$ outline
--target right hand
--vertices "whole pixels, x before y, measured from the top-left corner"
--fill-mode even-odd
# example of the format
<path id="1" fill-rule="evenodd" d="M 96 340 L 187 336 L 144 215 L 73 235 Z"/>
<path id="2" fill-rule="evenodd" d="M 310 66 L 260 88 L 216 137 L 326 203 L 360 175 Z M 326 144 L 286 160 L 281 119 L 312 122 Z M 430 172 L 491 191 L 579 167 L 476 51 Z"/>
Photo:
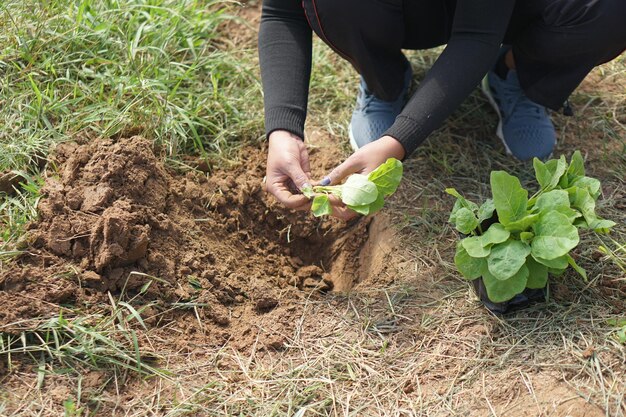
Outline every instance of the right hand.
<path id="1" fill-rule="evenodd" d="M 310 200 L 298 192 L 306 185 L 311 184 L 310 177 L 310 167 L 308 153 L 302 140 L 290 132 L 282 130 L 276 130 L 271 133 L 269 137 L 268 154 L 266 174 L 266 183 L 267 191 L 274 195 L 276 199 L 288 208 L 300 210 L 308 210 L 311 204 Z"/>
<path id="2" fill-rule="evenodd" d="M 299 192 L 306 185 L 312 185 L 310 178 L 311 174 L 308 153 L 303 141 L 295 135 L 287 131 L 277 130 L 271 133 L 269 137 L 268 154 L 266 173 L 266 189 L 280 202 L 288 208 L 299 210 L 310 210 L 311 200 Z M 332 216 L 347 221 L 355 217 L 355 212 L 349 209 L 336 196 L 330 196 L 332 207 Z"/>

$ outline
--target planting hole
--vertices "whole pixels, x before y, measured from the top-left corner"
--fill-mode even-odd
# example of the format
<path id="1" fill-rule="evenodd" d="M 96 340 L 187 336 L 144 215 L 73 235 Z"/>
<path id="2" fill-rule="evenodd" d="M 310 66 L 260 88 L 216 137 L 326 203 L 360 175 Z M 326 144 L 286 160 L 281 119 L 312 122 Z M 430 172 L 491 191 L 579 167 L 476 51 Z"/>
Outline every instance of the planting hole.
<path id="1" fill-rule="evenodd" d="M 305 292 L 347 291 L 360 283 L 376 280 L 385 270 L 393 239 L 384 216 L 356 219 L 348 224 L 332 219 L 318 219 L 306 213 L 286 210 L 270 198 L 262 188 L 265 166 L 264 151 L 248 149 L 237 168 L 213 172 L 208 176 L 201 172 L 177 172 L 164 166 L 150 142 L 139 137 L 115 140 L 100 139 L 84 144 L 65 144 L 58 147 L 53 157 L 54 172 L 49 173 L 38 210 L 40 220 L 31 226 L 28 245 L 32 247 L 15 268 L 5 272 L 4 289 L 12 282 L 20 289 L 51 303 L 73 300 L 79 303 L 110 292 L 122 298 L 139 295 L 145 300 L 180 306 L 195 306 L 201 319 L 207 319 L 220 326 L 229 326 L 241 311 L 263 316 Z M 8 308 L 5 319 L 19 319 L 20 313 Z M 62 287 L 62 292 L 49 290 Z"/>

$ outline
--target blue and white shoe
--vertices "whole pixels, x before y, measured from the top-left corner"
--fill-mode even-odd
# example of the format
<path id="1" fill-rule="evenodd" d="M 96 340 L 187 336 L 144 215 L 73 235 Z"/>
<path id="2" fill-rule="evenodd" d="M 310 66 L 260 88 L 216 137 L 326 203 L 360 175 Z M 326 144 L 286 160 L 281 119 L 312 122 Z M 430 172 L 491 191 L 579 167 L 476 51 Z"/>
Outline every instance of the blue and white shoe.
<path id="1" fill-rule="evenodd" d="M 402 91 L 398 98 L 394 101 L 385 101 L 378 98 L 368 90 L 366 83 L 362 77 L 359 86 L 355 109 L 353 113 L 349 127 L 349 135 L 351 148 L 355 151 L 363 146 L 380 138 L 392 125 L 406 103 L 407 95 L 411 83 L 412 75 L 412 71 L 410 65 L 405 73 L 404 86 Z"/>
<path id="2" fill-rule="evenodd" d="M 495 72 L 491 71 L 485 76 L 482 82 L 482 89 L 499 116 L 499 121 L 496 133 L 503 143 L 507 152 L 520 160 L 525 161 L 536 157 L 544 160 L 550 157 L 556 145 L 556 132 L 545 107 L 530 100 L 524 93 L 515 70 L 509 70 L 505 79 L 500 78 Z"/>

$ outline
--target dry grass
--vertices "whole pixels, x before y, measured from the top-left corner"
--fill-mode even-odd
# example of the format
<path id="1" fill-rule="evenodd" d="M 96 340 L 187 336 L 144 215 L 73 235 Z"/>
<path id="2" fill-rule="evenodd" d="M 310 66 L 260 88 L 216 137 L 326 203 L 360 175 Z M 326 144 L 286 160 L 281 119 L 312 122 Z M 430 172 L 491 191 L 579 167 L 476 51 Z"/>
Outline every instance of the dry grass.
<path id="1" fill-rule="evenodd" d="M 384 288 L 357 286 L 351 293 L 302 298 L 284 351 L 267 350 L 260 343 L 245 351 L 201 345 L 179 350 L 161 329 L 141 332 L 143 342 L 165 359 L 161 364 L 172 376 L 142 379 L 122 372 L 86 371 L 81 376 L 45 365 L 45 386 L 39 390 L 32 369 L 24 365 L 15 371 L 15 380 L 22 382 L 19 390 L 0 392 L 0 414 L 14 416 L 103 414 L 121 416 L 431 416 L 468 415 L 487 416 L 624 416 L 626 412 L 626 348 L 618 343 L 609 320 L 623 318 L 626 295 L 626 209 L 626 140 L 626 90 L 624 86 L 625 56 L 597 70 L 573 96 L 576 117 L 554 116 L 561 138 L 557 152 L 568 154 L 580 148 L 586 156 L 589 173 L 602 179 L 604 194 L 599 213 L 619 223 L 611 237 L 584 234 L 578 258 L 591 277 L 587 284 L 571 273 L 552 281 L 550 301 L 503 318 L 492 316 L 479 304 L 467 283 L 460 279 L 452 263 L 455 234 L 446 221 L 453 202 L 442 193 L 452 185 L 477 201 L 488 196 L 488 173 L 493 169 L 507 169 L 529 182 L 532 174 L 531 167 L 507 157 L 494 135 L 495 118 L 484 99 L 477 92 L 406 164 L 404 184 L 387 213 L 397 226 L 397 243 L 387 272 L 394 284 Z M 333 65 L 316 67 L 311 128 L 326 127 L 343 138 L 356 78 L 346 64 L 330 61 Z M 433 53 L 410 55 L 417 69 L 433 60 Z M 330 52 L 318 43 L 316 53 L 327 56 Z M 259 328 L 259 339 L 267 329 Z M 333 110 L 325 111 L 324 102 Z"/>

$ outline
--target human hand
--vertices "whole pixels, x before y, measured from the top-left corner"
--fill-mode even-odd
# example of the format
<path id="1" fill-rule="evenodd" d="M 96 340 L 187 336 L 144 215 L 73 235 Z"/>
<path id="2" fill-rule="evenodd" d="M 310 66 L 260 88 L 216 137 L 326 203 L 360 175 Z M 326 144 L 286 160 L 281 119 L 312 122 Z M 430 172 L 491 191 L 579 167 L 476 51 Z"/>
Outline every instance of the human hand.
<path id="1" fill-rule="evenodd" d="M 268 155 L 266 173 L 266 183 L 267 191 L 274 195 L 276 199 L 288 208 L 300 210 L 308 210 L 311 204 L 310 200 L 298 192 L 305 186 L 310 184 L 310 167 L 308 153 L 302 140 L 290 132 L 282 130 L 276 130 L 269 135 Z"/>
<path id="2" fill-rule="evenodd" d="M 404 158 L 405 154 L 404 148 L 400 142 L 391 136 L 383 136 L 383 137 L 360 148 L 349 157 L 341 164 L 332 170 L 320 183 L 322 185 L 333 185 L 341 183 L 343 179 L 350 175 L 355 173 L 364 174 L 368 174 L 391 157 L 401 160 Z M 333 215 L 343 220 L 349 220 L 355 217 L 357 213 L 349 209 L 338 199 L 331 199 L 331 203 L 333 207 Z"/>

